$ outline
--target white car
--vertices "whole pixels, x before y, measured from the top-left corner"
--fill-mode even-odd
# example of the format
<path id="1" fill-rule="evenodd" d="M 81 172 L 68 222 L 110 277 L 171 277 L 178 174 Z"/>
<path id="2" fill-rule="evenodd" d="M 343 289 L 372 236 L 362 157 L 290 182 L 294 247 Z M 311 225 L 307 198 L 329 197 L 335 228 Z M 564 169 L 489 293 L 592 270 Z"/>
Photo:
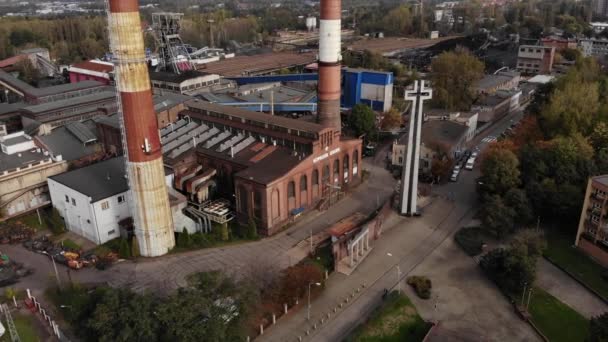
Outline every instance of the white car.
<path id="1" fill-rule="evenodd" d="M 468 170 L 473 170 L 475 162 L 475 158 L 473 158 L 471 157 L 467 162 L 465 166 L 465 169 Z"/>
<path id="2" fill-rule="evenodd" d="M 461 172 L 457 171 L 454 171 L 451 176 L 450 179 L 451 182 L 456 182 L 458 179 L 459 173 Z"/>
<path id="3" fill-rule="evenodd" d="M 461 171 L 461 166 L 462 165 L 459 164 L 455 165 L 453 169 L 453 173 L 456 173 Z"/>
<path id="4" fill-rule="evenodd" d="M 478 156 L 478 152 L 474 151 L 476 152 L 474 152 L 471 154 L 471 158 L 476 159 Z"/>

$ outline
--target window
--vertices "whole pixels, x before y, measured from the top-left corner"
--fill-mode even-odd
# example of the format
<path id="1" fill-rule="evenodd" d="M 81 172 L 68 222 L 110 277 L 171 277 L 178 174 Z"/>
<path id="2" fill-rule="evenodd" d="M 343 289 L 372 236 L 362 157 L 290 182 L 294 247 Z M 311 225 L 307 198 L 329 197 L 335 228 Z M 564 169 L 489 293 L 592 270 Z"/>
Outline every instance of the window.
<path id="1" fill-rule="evenodd" d="M 76 203 L 76 202 L 74 198 L 72 198 L 71 201 L 72 201 L 72 205 L 74 205 L 75 207 Z"/>
<path id="2" fill-rule="evenodd" d="M 307 177 L 308 176 L 304 175 L 300 178 L 300 191 L 307 191 Z"/>
<path id="3" fill-rule="evenodd" d="M 123 195 L 119 196 L 118 197 L 118 201 L 119 205 L 120 203 L 124 203 L 125 201 L 125 196 Z"/>
<path id="4" fill-rule="evenodd" d="M 288 185 L 288 198 L 295 198 L 295 183 L 294 181 L 290 181 Z"/>
<path id="5" fill-rule="evenodd" d="M 108 231 L 108 235 L 111 236 L 115 234 L 115 229 L 111 229 L 113 230 Z"/>
<path id="6" fill-rule="evenodd" d="M 105 201 L 101 203 L 101 206 L 102 210 L 106 210 L 109 209 L 109 202 L 107 201 Z"/>
<path id="7" fill-rule="evenodd" d="M 69 203 L 70 201 L 68 196 L 66 195 L 65 194 L 65 199 L 66 203 Z"/>

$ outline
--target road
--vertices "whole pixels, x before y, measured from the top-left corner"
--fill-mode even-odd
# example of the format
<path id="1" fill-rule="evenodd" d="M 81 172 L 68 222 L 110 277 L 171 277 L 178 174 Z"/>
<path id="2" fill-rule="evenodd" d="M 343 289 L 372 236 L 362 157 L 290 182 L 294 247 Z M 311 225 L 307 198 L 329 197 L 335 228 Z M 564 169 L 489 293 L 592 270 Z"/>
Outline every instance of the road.
<path id="1" fill-rule="evenodd" d="M 480 173 L 476 170 L 464 171 L 458 182 L 434 187 L 432 192 L 439 197 L 428 207 L 423 210 L 421 218 L 403 218 L 393 214 L 386 222 L 387 232 L 374 244 L 372 252 L 349 277 L 334 273 L 330 278 L 324 292 L 312 304 L 312 319 L 308 322 L 304 309 L 284 318 L 261 337 L 261 341 L 298 341 L 300 336 L 307 341 L 340 341 L 368 317 L 381 300 L 384 289 L 397 286 L 397 270 L 399 270 L 401 288 L 405 289 L 402 282 L 406 277 L 420 270 L 437 275 L 432 281 L 439 279 L 437 292 L 456 295 L 451 301 L 446 295 L 440 316 L 429 310 L 420 311 L 424 318 L 430 320 L 445 319 L 444 325 L 455 335 L 462 336 L 470 334 L 486 340 L 538 341 L 532 329 L 518 318 L 509 304 L 492 283 L 483 276 L 474 261 L 453 245 L 452 236 L 457 230 L 472 220 L 477 201 L 474 184 Z M 521 119 L 521 110 L 504 117 L 471 143 L 482 151 L 488 147 L 487 136 L 498 136 L 514 122 Z M 431 272 L 431 269 L 441 269 L 441 275 Z M 456 269 L 464 272 L 461 276 L 453 274 Z M 484 318 L 482 326 L 474 317 Z"/>

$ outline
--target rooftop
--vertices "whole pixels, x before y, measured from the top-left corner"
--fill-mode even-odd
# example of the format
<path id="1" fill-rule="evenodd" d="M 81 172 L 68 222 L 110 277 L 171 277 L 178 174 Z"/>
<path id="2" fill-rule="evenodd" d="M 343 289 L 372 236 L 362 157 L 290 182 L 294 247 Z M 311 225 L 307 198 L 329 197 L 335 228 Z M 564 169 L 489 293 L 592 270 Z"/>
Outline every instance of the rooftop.
<path id="1" fill-rule="evenodd" d="M 218 74 L 225 77 L 236 76 L 259 75 L 274 70 L 296 66 L 305 65 L 316 61 L 316 54 L 312 53 L 304 53 L 300 54 L 292 52 L 276 52 L 250 56 L 238 56 L 233 58 L 211 63 L 205 64 L 203 70 L 208 73 L 214 74 Z"/>
<path id="2" fill-rule="evenodd" d="M 79 63 L 73 65 L 70 69 L 74 68 L 88 70 L 96 72 L 105 73 L 109 73 L 113 71 L 114 67 L 112 63 L 104 62 L 103 61 L 91 60 L 92 61 L 87 61 Z"/>
<path id="3" fill-rule="evenodd" d="M 80 139 L 71 132 L 68 127 L 72 124 L 70 124 L 54 129 L 49 135 L 39 136 L 36 138 L 42 142 L 53 155 L 62 155 L 63 159 L 70 161 L 77 160 L 81 158 L 95 153 L 96 149 L 95 145 L 87 144 L 83 143 Z M 81 129 L 85 129 L 89 134 L 93 134 L 88 127 L 81 123 L 72 123 L 75 124 L 82 125 Z M 98 139 L 93 135 L 95 141 Z"/>
<path id="4" fill-rule="evenodd" d="M 42 114 L 46 112 L 68 107 L 72 107 L 91 102 L 95 102 L 105 100 L 114 100 L 116 96 L 116 92 L 107 90 L 105 91 L 99 92 L 77 97 L 35 105 L 30 106 L 23 108 L 26 111 L 35 114 Z"/>
<path id="5" fill-rule="evenodd" d="M 368 50 L 372 52 L 383 54 L 387 53 L 396 52 L 407 49 L 426 48 L 437 44 L 438 43 L 456 38 L 457 37 L 443 37 L 436 39 L 426 39 L 406 38 L 390 37 L 388 38 L 369 38 L 356 41 L 348 47 L 349 50 L 360 51 Z"/>
<path id="6" fill-rule="evenodd" d="M 78 91 L 86 89 L 95 88 L 104 86 L 102 83 L 90 80 L 74 83 L 63 84 L 49 87 L 38 88 L 34 87 L 27 83 L 22 81 L 8 73 L 0 70 L 0 82 L 8 84 L 27 95 L 30 96 L 39 98 L 49 96 L 70 92 Z"/>
<path id="7" fill-rule="evenodd" d="M 160 112 L 163 111 L 168 110 L 178 105 L 186 102 L 193 99 L 192 97 L 184 95 L 173 93 L 165 93 L 167 94 L 159 95 L 154 97 L 154 107 L 156 112 Z"/>
<path id="8" fill-rule="evenodd" d="M 178 74 L 167 72 L 150 72 L 150 78 L 151 80 L 178 84 L 188 80 L 195 79 L 195 78 L 209 76 L 209 73 L 191 70 Z"/>
<path id="9" fill-rule="evenodd" d="M 129 190 L 125 169 L 125 161 L 123 157 L 117 157 L 69 172 L 54 176 L 49 178 L 91 198 L 91 203 L 97 202 L 112 196 L 125 192 Z"/>
<path id="10" fill-rule="evenodd" d="M 235 174 L 235 176 L 253 181 L 260 184 L 269 184 L 287 174 L 303 160 L 293 154 L 291 150 L 281 147 L 271 150 L 271 153 L 259 160 L 254 156 L 255 163 L 246 169 Z M 260 152 L 261 156 L 264 152 Z"/>
<path id="11" fill-rule="evenodd" d="M 520 77 L 520 72 L 504 72 L 494 75 L 487 75 L 480 80 L 475 84 L 475 87 L 481 90 L 485 90 L 495 88 L 512 81 L 516 78 Z"/>
<path id="12" fill-rule="evenodd" d="M 30 164 L 38 163 L 43 160 L 51 157 L 43 155 L 42 151 L 37 153 L 37 149 L 32 150 L 9 155 L 0 152 L 0 174 L 5 171 L 27 166 Z"/>
<path id="13" fill-rule="evenodd" d="M 118 129 L 120 129 L 120 119 L 117 113 L 112 115 L 106 116 L 99 116 L 93 119 L 96 123 L 104 124 L 105 125 Z"/>
<path id="14" fill-rule="evenodd" d="M 319 124 L 298 120 L 257 112 L 249 111 L 237 108 L 215 104 L 199 100 L 192 100 L 185 103 L 189 108 L 225 114 L 231 117 L 235 117 L 260 123 L 272 125 L 283 128 L 314 133 L 318 133 L 324 130 L 325 128 Z"/>
<path id="15" fill-rule="evenodd" d="M 608 187 L 608 175 L 601 175 L 603 176 L 592 177 L 593 181 Z"/>
<path id="16" fill-rule="evenodd" d="M 10 103 L 12 104 L 4 103 L 0 103 L 0 115 L 5 114 L 16 112 L 28 105 L 22 102 L 17 102 L 19 103 Z"/>
<path id="17" fill-rule="evenodd" d="M 425 144 L 436 142 L 444 143 L 451 147 L 457 145 L 466 134 L 468 130 L 468 126 L 450 121 L 436 120 L 438 121 L 430 121 L 423 124 L 422 129 L 422 137 Z"/>

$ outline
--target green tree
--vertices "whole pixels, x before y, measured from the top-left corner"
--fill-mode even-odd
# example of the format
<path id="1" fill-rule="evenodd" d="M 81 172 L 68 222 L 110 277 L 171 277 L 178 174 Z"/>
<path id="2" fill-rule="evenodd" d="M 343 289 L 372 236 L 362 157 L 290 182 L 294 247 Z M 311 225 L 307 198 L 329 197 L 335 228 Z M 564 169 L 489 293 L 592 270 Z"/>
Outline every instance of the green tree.
<path id="1" fill-rule="evenodd" d="M 127 240 L 121 237 L 119 246 L 119 250 L 118 252 L 120 257 L 124 259 L 127 259 L 131 257 L 131 253 L 129 244 Z"/>
<path id="2" fill-rule="evenodd" d="M 583 83 L 567 83 L 562 89 L 558 89 L 552 94 L 548 104 L 541 113 L 541 125 L 548 136 L 553 137 L 560 135 L 573 135 L 577 133 L 589 134 L 591 130 L 594 119 L 600 107 L 598 83 L 593 83 L 585 82 Z"/>
<path id="3" fill-rule="evenodd" d="M 480 61 L 468 51 L 463 49 L 458 49 L 453 52 L 444 52 L 432 61 L 431 68 L 431 78 L 434 90 L 434 95 L 433 102 L 438 107 L 450 110 L 469 110 L 475 98 L 472 88 L 476 82 L 483 77 L 484 68 L 484 64 Z"/>
<path id="4" fill-rule="evenodd" d="M 349 120 L 350 125 L 355 132 L 357 136 L 364 135 L 369 135 L 375 130 L 376 124 L 376 115 L 374 111 L 368 106 L 363 104 L 358 104 L 353 107 Z"/>
<path id="5" fill-rule="evenodd" d="M 603 122 L 598 122 L 595 126 L 591 135 L 589 138 L 590 145 L 598 152 L 602 150 L 608 149 L 608 125 Z"/>
<path id="6" fill-rule="evenodd" d="M 412 31 L 412 24 L 413 20 L 412 15 L 408 6 L 404 5 L 400 5 L 387 13 L 383 20 L 383 27 L 387 35 L 400 36 L 410 34 Z"/>
<path id="7" fill-rule="evenodd" d="M 532 207 L 528 199 L 525 191 L 521 189 L 512 188 L 505 193 L 504 199 L 504 203 L 509 207 L 513 209 L 516 213 L 515 222 L 522 225 L 529 224 L 533 218 L 533 214 Z"/>
<path id="8" fill-rule="evenodd" d="M 479 191 L 482 196 L 497 194 L 502 196 L 510 189 L 516 188 L 521 184 L 520 179 L 519 162 L 517 157 L 514 153 L 506 149 L 497 148 L 489 150 L 483 157 L 481 167 L 481 176 L 479 180 Z"/>
<path id="9" fill-rule="evenodd" d="M 513 231 L 515 223 L 515 218 L 517 214 L 514 210 L 506 205 L 500 196 L 496 195 L 492 195 L 485 198 L 481 211 L 481 219 L 485 229 L 487 230 L 498 238 L 501 239 Z"/>
<path id="10" fill-rule="evenodd" d="M 251 239 L 256 239 L 258 238 L 258 234 L 257 225 L 255 221 L 252 217 L 250 217 L 248 223 L 248 238 Z"/>
<path id="11" fill-rule="evenodd" d="M 563 58 L 569 61 L 575 61 L 582 57 L 582 52 L 578 49 L 574 49 L 569 48 L 562 50 L 560 53 Z"/>
<path id="12" fill-rule="evenodd" d="M 517 232 L 513 237 L 510 243 L 510 249 L 519 256 L 531 258 L 540 258 L 547 247 L 547 242 L 542 231 L 539 231 L 535 229 L 524 229 Z"/>
<path id="13" fill-rule="evenodd" d="M 178 235 L 178 239 L 177 244 L 178 246 L 183 248 L 187 248 L 191 246 L 191 241 L 190 236 L 188 230 L 184 227 L 181 233 L 179 234 Z"/>
<path id="14" fill-rule="evenodd" d="M 506 249 L 500 248 L 491 251 L 482 257 L 480 264 L 481 267 L 488 276 L 495 281 L 502 290 L 512 295 L 521 293 L 524 286 L 529 286 L 534 283 L 536 268 L 535 266 L 536 260 L 511 249 Z"/>
<path id="15" fill-rule="evenodd" d="M 608 313 L 604 313 L 604 314 L 594 317 L 590 320 L 589 331 L 589 335 L 588 342 L 604 342 L 608 341 Z"/>

